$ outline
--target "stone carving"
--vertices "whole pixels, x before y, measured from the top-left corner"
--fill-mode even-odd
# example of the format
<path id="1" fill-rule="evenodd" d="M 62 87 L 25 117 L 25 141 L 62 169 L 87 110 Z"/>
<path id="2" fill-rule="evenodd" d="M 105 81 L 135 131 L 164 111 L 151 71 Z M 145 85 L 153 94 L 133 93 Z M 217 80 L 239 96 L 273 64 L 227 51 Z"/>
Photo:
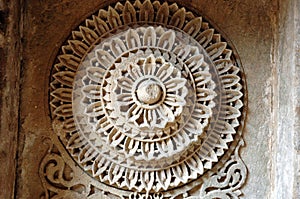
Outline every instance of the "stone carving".
<path id="1" fill-rule="evenodd" d="M 128 75 L 121 77 L 117 79 L 118 83 L 116 85 L 115 93 L 117 96 L 117 104 L 119 114 L 124 115 L 126 119 L 126 123 L 131 123 L 141 129 L 141 131 L 146 131 L 150 134 L 153 134 L 157 129 L 161 131 L 166 129 L 167 124 L 171 124 L 175 122 L 175 118 L 181 116 L 183 107 L 186 103 L 185 98 L 188 91 L 185 86 L 186 82 L 185 78 L 181 77 L 181 72 L 169 63 L 165 63 L 164 57 L 155 58 L 153 54 L 148 57 L 142 58 L 125 70 L 126 72 L 128 69 Z M 154 135 L 149 137 L 153 140 Z"/>
<path id="2" fill-rule="evenodd" d="M 52 113 L 53 127 L 57 135 L 52 135 L 54 144 L 60 147 L 60 153 L 70 154 L 74 160 L 55 156 L 56 160 L 51 160 L 52 153 L 48 154 L 41 165 L 41 174 L 45 188 L 49 190 L 48 184 L 57 183 L 50 177 L 58 166 L 62 174 L 69 161 L 75 162 L 82 168 L 79 173 L 77 166 L 74 176 L 79 174 L 85 179 L 83 186 L 101 190 L 102 196 L 111 194 L 109 198 L 172 198 L 203 197 L 209 198 L 217 192 L 210 191 L 216 188 L 225 188 L 217 195 L 222 198 L 222 194 L 238 197 L 237 190 L 243 185 L 247 170 L 237 155 L 241 141 L 242 102 L 244 89 L 241 78 L 241 68 L 236 62 L 231 50 L 217 32 L 205 21 L 175 4 L 152 2 L 147 0 L 142 3 L 138 0 L 133 4 L 128 1 L 124 4 L 119 3 L 105 10 L 101 9 L 98 14 L 86 20 L 86 26 L 80 26 L 78 31 L 73 31 L 72 36 L 63 47 L 52 72 L 50 108 Z M 231 176 L 230 184 L 219 185 L 214 181 L 224 175 Z M 236 168 L 232 161 L 236 161 L 241 175 L 229 173 Z M 47 170 L 48 162 L 57 161 L 57 167 Z M 230 153 L 236 151 L 230 160 Z M 219 167 L 219 172 L 213 172 Z"/>
<path id="3" fill-rule="evenodd" d="M 42 199 L 50 198 L 57 199 L 66 199 L 64 198 L 80 199 L 84 198 L 91 199 L 110 199 L 112 195 L 107 195 L 100 189 L 92 183 L 88 183 L 88 180 L 83 177 L 85 174 L 75 164 L 65 163 L 66 159 L 62 157 L 67 154 L 60 153 L 57 147 L 51 143 L 51 141 L 46 139 L 44 142 L 45 144 L 49 145 L 49 149 L 47 153 L 43 159 L 40 165 L 40 170 L 39 172 L 43 187 L 47 191 L 39 197 Z"/>
<path id="4" fill-rule="evenodd" d="M 202 185 L 200 193 L 200 197 L 205 199 L 212 198 L 237 198 L 242 194 L 240 190 L 239 189 L 245 181 L 246 179 L 245 173 L 247 173 L 246 167 L 241 159 L 238 154 L 238 148 L 244 144 L 243 142 L 240 142 L 237 147 L 235 151 L 233 156 L 227 161 L 218 173 L 211 176 L 209 181 L 207 181 Z"/>

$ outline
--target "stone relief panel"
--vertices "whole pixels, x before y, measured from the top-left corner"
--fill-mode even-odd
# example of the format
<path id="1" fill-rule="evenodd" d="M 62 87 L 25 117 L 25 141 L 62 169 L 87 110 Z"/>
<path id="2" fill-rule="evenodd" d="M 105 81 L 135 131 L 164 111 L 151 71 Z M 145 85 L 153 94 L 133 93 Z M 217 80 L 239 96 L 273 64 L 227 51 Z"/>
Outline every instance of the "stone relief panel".
<path id="1" fill-rule="evenodd" d="M 49 145 L 49 149 L 40 166 L 40 177 L 45 190 L 44 198 L 123 198 L 129 199 L 150 198 L 154 199 L 173 198 L 238 198 L 242 193 L 240 189 L 244 183 L 247 175 L 247 170 L 239 155 L 239 149 L 243 145 L 242 132 L 246 102 L 246 89 L 241 65 L 237 60 L 232 48 L 220 34 L 203 18 L 178 5 L 146 0 L 142 3 L 138 0 L 134 2 L 128 1 L 104 8 L 86 20 L 78 29 L 73 32 L 62 48 L 53 67 L 50 96 L 50 106 L 54 133 L 46 141 Z"/>

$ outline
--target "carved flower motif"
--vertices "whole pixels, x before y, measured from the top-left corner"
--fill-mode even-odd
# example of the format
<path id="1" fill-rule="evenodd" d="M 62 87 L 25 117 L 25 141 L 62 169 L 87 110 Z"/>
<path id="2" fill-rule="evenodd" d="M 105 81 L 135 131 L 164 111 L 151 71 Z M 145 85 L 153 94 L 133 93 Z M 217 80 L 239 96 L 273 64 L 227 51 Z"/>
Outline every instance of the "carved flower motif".
<path id="1" fill-rule="evenodd" d="M 138 127 L 142 130 L 147 130 L 154 131 L 158 129 L 164 129 L 169 124 L 175 122 L 176 117 L 180 116 L 183 110 L 183 107 L 186 103 L 185 98 L 187 95 L 188 91 L 185 85 L 187 81 L 181 76 L 181 72 L 170 63 L 166 63 L 163 57 L 159 57 L 155 58 L 153 54 L 145 58 L 141 58 L 127 68 L 127 72 L 123 71 L 123 76 L 117 79 L 117 86 L 114 92 L 117 94 L 118 108 L 121 114 L 126 117 L 127 121 Z"/>
<path id="2" fill-rule="evenodd" d="M 164 28 L 160 26 L 156 27 L 144 27 L 130 28 L 104 40 L 90 52 L 81 65 L 77 73 L 73 91 L 73 107 L 76 125 L 80 133 L 79 138 L 90 143 L 94 147 L 88 152 L 82 151 L 82 153 L 92 153 L 95 158 L 93 169 L 94 174 L 99 176 L 101 180 L 113 184 L 121 180 L 122 175 L 113 175 L 100 177 L 98 173 L 108 169 L 113 169 L 126 175 L 135 171 L 135 179 L 129 179 L 125 186 L 140 190 L 159 190 L 178 185 L 203 174 L 204 167 L 198 154 L 193 151 L 196 146 L 197 150 L 207 135 L 204 129 L 208 128 L 209 121 L 216 103 L 216 84 L 212 79 L 210 72 L 212 63 L 208 64 L 202 48 L 192 39 L 185 41 L 181 32 Z M 165 175 L 166 181 L 154 182 L 154 176 Z M 186 153 L 191 153 L 195 161 L 188 161 Z M 188 176 L 187 172 L 187 165 L 194 168 Z M 136 180 L 139 175 L 143 184 L 139 186 Z M 171 185 L 172 173 L 176 176 Z M 88 159 L 83 154 L 82 161 Z"/>
<path id="3" fill-rule="evenodd" d="M 51 87 L 51 108 L 53 120 L 53 126 L 57 133 L 61 142 L 81 168 L 101 184 L 108 187 L 106 191 L 111 193 L 120 194 L 125 198 L 142 198 L 148 195 L 154 198 L 165 197 L 153 193 L 162 193 L 181 198 L 179 190 L 186 192 L 194 187 L 187 188 L 198 179 L 197 186 L 202 183 L 202 175 L 213 167 L 225 153 L 235 145 L 234 139 L 239 126 L 242 106 L 243 87 L 239 76 L 240 68 L 236 62 L 231 50 L 221 36 L 205 21 L 175 4 L 170 5 L 166 2 L 162 4 L 157 0 L 152 4 L 150 0 L 146 0 L 142 3 L 138 0 L 133 4 L 127 0 L 125 4 L 119 3 L 107 10 L 101 10 L 77 30 L 72 33 L 67 45 L 62 47 L 62 54 L 58 57 L 59 61 L 53 69 Z"/>

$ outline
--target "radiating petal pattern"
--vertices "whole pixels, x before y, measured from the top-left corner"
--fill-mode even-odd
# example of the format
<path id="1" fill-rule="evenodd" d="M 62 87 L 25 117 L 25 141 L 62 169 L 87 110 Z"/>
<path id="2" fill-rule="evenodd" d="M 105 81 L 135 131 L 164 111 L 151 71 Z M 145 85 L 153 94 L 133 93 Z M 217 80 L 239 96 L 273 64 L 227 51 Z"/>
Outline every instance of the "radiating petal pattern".
<path id="1" fill-rule="evenodd" d="M 50 108 L 54 122 L 53 126 L 61 142 L 79 166 L 95 180 L 111 188 L 103 192 L 113 194 L 107 196 L 115 198 L 118 194 L 127 199 L 149 198 L 156 199 L 165 198 L 162 193 L 177 194 L 178 198 L 185 198 L 184 194 L 175 190 L 185 189 L 204 175 L 206 171 L 218 166 L 221 157 L 228 158 L 225 153 L 236 145 L 235 139 L 240 139 L 238 128 L 241 124 L 244 91 L 245 91 L 241 68 L 237 63 L 228 44 L 201 16 L 197 16 L 176 4 L 147 0 L 137 1 L 118 2 L 88 19 L 76 30 L 72 32 L 71 37 L 62 48 L 52 72 L 50 99 Z M 238 176 L 231 181 L 238 183 Z"/>

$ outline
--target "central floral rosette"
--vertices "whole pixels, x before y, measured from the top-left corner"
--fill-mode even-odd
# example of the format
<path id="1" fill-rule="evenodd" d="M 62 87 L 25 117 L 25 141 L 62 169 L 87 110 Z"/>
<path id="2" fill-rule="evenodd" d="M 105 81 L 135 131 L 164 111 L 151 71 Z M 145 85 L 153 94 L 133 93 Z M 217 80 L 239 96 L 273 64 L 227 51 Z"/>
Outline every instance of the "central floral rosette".
<path id="1" fill-rule="evenodd" d="M 128 28 L 101 40 L 87 55 L 77 71 L 72 94 L 74 119 L 78 133 L 68 147 L 79 146 L 78 142 L 85 144 L 86 148 L 80 152 L 80 158 L 85 161 L 90 153 L 93 160 L 92 167 L 87 163 L 83 169 L 89 170 L 103 182 L 111 185 L 120 184 L 130 190 L 147 191 L 156 191 L 169 189 L 193 179 L 203 174 L 206 168 L 211 168 L 211 162 L 216 159 L 214 155 L 209 156 L 208 163 L 202 162 L 210 151 L 206 150 L 212 147 L 206 143 L 207 139 L 212 144 L 217 143 L 219 135 L 209 135 L 214 129 L 216 118 L 212 117 L 213 113 L 219 111 L 218 103 L 222 96 L 216 94 L 220 87 L 219 79 L 211 74 L 216 74 L 214 65 L 206 52 L 194 39 L 179 31 L 159 26 L 145 26 Z M 154 181 L 154 176 L 161 176 L 160 181 Z M 187 166 L 193 168 L 187 172 Z M 209 140 L 208 136 L 215 136 Z"/>
<path id="2" fill-rule="evenodd" d="M 153 79 L 150 76 L 148 80 L 141 83 L 136 91 L 137 97 L 138 99 L 141 103 L 151 105 L 157 103 L 161 98 L 162 90 L 161 86 L 154 81 L 149 79 Z"/>
<path id="3" fill-rule="evenodd" d="M 121 32 L 110 38 L 103 41 L 90 52 L 83 64 L 83 68 L 77 73 L 77 77 L 83 77 L 75 86 L 74 99 L 80 106 L 73 108 L 84 139 L 94 138 L 95 147 L 99 147 L 103 150 L 109 149 L 118 155 L 120 159 L 125 158 L 128 164 L 142 170 L 146 168 L 158 169 L 167 165 L 179 164 L 177 158 L 185 158 L 184 153 L 196 144 L 200 145 L 207 136 L 206 132 L 215 102 L 215 83 L 212 78 L 210 72 L 212 64 L 201 47 L 191 39 L 186 41 L 181 32 L 164 28 L 163 27 L 140 27 Z"/>
<path id="4" fill-rule="evenodd" d="M 123 76 L 116 79 L 117 82 L 114 91 L 117 97 L 117 110 L 126 118 L 127 122 L 140 129 L 147 132 L 149 132 L 150 136 L 154 134 L 150 132 L 159 132 L 176 121 L 176 120 L 182 113 L 183 107 L 186 103 L 185 97 L 187 96 L 188 90 L 186 87 L 187 80 L 181 76 L 181 72 L 170 63 L 166 62 L 163 57 L 155 57 L 153 54 L 145 58 L 139 58 L 125 70 L 121 72 Z"/>

